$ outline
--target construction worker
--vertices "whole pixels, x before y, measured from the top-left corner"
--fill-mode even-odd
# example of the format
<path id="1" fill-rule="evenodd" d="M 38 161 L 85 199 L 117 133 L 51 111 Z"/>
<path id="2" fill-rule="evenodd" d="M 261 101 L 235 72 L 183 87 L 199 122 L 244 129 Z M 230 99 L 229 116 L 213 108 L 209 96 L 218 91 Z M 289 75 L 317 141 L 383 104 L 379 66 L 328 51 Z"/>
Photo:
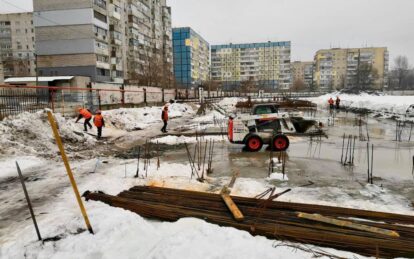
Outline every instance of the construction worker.
<path id="1" fill-rule="evenodd" d="M 168 105 L 165 105 L 162 111 L 161 117 L 164 124 L 161 130 L 164 133 L 168 132 L 167 131 L 168 114 Z"/>
<path id="2" fill-rule="evenodd" d="M 340 99 L 338 95 L 336 98 L 336 102 L 335 100 L 336 104 L 336 109 L 339 109 L 340 107 Z"/>
<path id="3" fill-rule="evenodd" d="M 332 97 L 330 97 L 330 99 L 328 101 L 329 106 L 331 110 L 334 108 L 334 101 Z"/>
<path id="4" fill-rule="evenodd" d="M 92 118 L 92 114 L 88 109 L 84 108 L 78 108 L 79 115 L 75 123 L 76 123 L 82 118 L 84 118 L 84 131 L 87 132 L 87 127 L 88 125 L 91 130 L 92 128 L 92 124 L 91 126 L 90 122 Z"/>
<path id="5" fill-rule="evenodd" d="M 94 124 L 97 128 L 97 139 L 99 140 L 101 138 L 102 134 L 102 127 L 105 127 L 105 123 L 102 115 L 100 110 L 97 110 L 93 120 Z"/>

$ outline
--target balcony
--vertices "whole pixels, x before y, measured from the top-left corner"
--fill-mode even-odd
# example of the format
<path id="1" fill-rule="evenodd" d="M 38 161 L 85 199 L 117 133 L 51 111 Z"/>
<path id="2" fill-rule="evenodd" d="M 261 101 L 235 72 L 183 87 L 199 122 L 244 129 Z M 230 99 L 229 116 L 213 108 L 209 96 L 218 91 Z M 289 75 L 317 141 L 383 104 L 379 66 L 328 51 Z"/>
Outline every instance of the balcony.
<path id="1" fill-rule="evenodd" d="M 109 50 L 107 49 L 96 47 L 95 48 L 95 53 L 98 54 L 108 56 L 109 54 Z"/>
<path id="2" fill-rule="evenodd" d="M 110 11 L 109 14 L 109 16 L 118 20 L 122 19 L 121 18 L 121 14 L 115 11 Z"/>
<path id="3" fill-rule="evenodd" d="M 104 69 L 110 69 L 110 64 L 106 63 L 107 62 L 97 61 L 96 63 L 96 67 Z"/>
<path id="4" fill-rule="evenodd" d="M 103 41 L 107 41 L 107 35 L 106 35 L 95 33 L 95 38 L 98 40 Z"/>

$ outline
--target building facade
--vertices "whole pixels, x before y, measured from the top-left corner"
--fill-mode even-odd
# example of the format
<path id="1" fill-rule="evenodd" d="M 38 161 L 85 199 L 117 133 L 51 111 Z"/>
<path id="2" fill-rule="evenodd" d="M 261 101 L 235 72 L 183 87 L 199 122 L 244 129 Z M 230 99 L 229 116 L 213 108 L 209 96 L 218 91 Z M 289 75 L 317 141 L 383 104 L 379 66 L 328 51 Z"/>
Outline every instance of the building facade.
<path id="1" fill-rule="evenodd" d="M 389 56 L 387 48 L 383 47 L 378 48 L 355 48 L 341 49 L 339 48 L 318 50 L 315 56 L 315 68 L 314 79 L 320 90 L 332 90 L 346 88 L 360 87 L 367 80 L 372 81 L 372 87 L 376 89 L 382 89 L 387 87 L 388 83 L 388 78 Z"/>
<path id="2" fill-rule="evenodd" d="M 214 81 L 220 82 L 225 89 L 236 89 L 241 86 L 243 82 L 249 81 L 255 84 L 255 87 L 272 90 L 281 89 L 289 89 L 291 82 L 291 44 L 288 40 L 287 42 L 277 42 L 257 43 L 243 44 L 213 45 L 211 48 L 211 76 Z"/>
<path id="3" fill-rule="evenodd" d="M 57 0 L 53 1 L 43 0 L 34 0 L 34 22 L 36 30 L 36 42 L 38 59 L 39 73 L 44 76 L 68 75 L 89 76 L 94 81 L 122 83 L 126 80 L 142 80 L 150 67 L 154 68 L 148 63 L 157 57 L 157 63 L 162 64 L 171 71 L 172 67 L 172 55 L 171 44 L 168 46 L 168 37 L 171 37 L 171 13 L 164 0 Z"/>
<path id="4" fill-rule="evenodd" d="M 295 84 L 303 84 L 303 85 L 306 90 L 310 90 L 312 89 L 314 84 L 313 79 L 314 69 L 314 65 L 313 61 L 304 62 L 298 61 L 296 61 L 291 63 L 292 82 L 292 86 L 295 86 Z"/>
<path id="5" fill-rule="evenodd" d="M 209 43 L 193 30 L 188 27 L 184 28 L 173 28 L 173 52 L 174 74 L 177 85 L 189 88 L 193 86 L 198 86 L 210 79 L 209 78 L 209 70 L 210 48 Z"/>
<path id="6" fill-rule="evenodd" d="M 14 13 L 10 14 L 0 14 L 0 79 L 15 76 L 34 76 L 36 72 L 34 49 L 35 49 L 35 35 L 33 23 L 33 17 L 32 13 Z"/>

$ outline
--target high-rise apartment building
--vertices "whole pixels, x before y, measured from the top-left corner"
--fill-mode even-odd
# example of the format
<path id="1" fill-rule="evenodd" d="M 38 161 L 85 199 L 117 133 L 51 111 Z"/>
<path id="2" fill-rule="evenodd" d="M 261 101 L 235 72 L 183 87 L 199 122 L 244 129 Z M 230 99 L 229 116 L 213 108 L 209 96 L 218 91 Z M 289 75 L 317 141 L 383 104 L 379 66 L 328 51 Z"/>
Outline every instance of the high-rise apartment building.
<path id="1" fill-rule="evenodd" d="M 35 36 L 33 22 L 33 17 L 32 13 L 14 13 L 10 14 L 0 14 L 0 78 L 15 76 L 35 76 L 35 58 L 34 54 L 35 42 Z"/>
<path id="2" fill-rule="evenodd" d="M 205 40 L 197 33 L 189 27 L 184 28 L 174 28 L 173 31 L 174 74 L 177 84 L 185 87 L 198 86 L 209 79 L 209 68 L 210 50 L 209 43 Z"/>
<path id="3" fill-rule="evenodd" d="M 315 72 L 314 77 L 316 85 L 322 90 L 349 88 L 355 87 L 363 83 L 362 77 L 372 77 L 373 87 L 377 89 L 381 89 L 387 87 L 388 77 L 389 55 L 386 47 L 379 48 L 355 48 L 341 49 L 339 48 L 318 50 L 315 56 Z M 371 70 L 372 73 L 367 73 L 367 69 Z"/>
<path id="4" fill-rule="evenodd" d="M 289 89 L 291 82 L 291 44 L 288 40 L 287 42 L 277 42 L 257 43 L 241 44 L 213 45 L 211 48 L 211 76 L 213 80 L 219 82 L 227 89 L 237 88 L 241 86 L 242 82 L 247 81 L 255 82 L 256 87 L 274 90 L 279 89 Z"/>
<path id="5" fill-rule="evenodd" d="M 129 80 L 142 78 L 148 67 L 154 67 L 147 63 L 157 60 L 157 64 L 172 72 L 172 61 L 171 37 L 171 12 L 165 0 L 58 0 L 51 1 L 45 0 L 34 0 L 34 20 L 36 31 L 36 41 L 39 71 L 40 75 L 68 75 L 89 76 L 94 81 L 101 81 L 123 83 L 125 78 Z"/>
<path id="6" fill-rule="evenodd" d="M 291 63 L 292 80 L 292 84 L 299 83 L 297 82 L 302 82 L 304 85 L 306 89 L 311 89 L 313 85 L 314 64 L 312 61 L 306 62 L 296 61 Z"/>

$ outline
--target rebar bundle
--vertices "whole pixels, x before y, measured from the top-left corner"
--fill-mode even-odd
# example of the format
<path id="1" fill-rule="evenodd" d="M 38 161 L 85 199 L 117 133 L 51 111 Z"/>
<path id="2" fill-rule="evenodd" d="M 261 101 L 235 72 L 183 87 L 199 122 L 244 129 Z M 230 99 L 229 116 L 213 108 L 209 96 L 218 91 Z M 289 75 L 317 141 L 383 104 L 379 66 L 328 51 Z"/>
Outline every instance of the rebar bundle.
<path id="1" fill-rule="evenodd" d="M 336 207 L 273 201 L 269 199 L 248 198 L 232 196 L 230 197 L 244 215 L 243 221 L 236 221 L 218 193 L 209 193 L 145 186 L 137 186 L 121 193 L 117 196 L 112 196 L 101 193 L 85 193 L 86 199 L 104 202 L 112 206 L 126 209 L 145 217 L 168 221 L 175 221 L 184 217 L 196 217 L 218 225 L 234 227 L 249 232 L 254 235 L 261 235 L 273 239 L 286 240 L 349 251 L 369 256 L 375 256 L 383 258 L 406 257 L 414 257 L 414 217 L 412 216 L 361 210 Z"/>

